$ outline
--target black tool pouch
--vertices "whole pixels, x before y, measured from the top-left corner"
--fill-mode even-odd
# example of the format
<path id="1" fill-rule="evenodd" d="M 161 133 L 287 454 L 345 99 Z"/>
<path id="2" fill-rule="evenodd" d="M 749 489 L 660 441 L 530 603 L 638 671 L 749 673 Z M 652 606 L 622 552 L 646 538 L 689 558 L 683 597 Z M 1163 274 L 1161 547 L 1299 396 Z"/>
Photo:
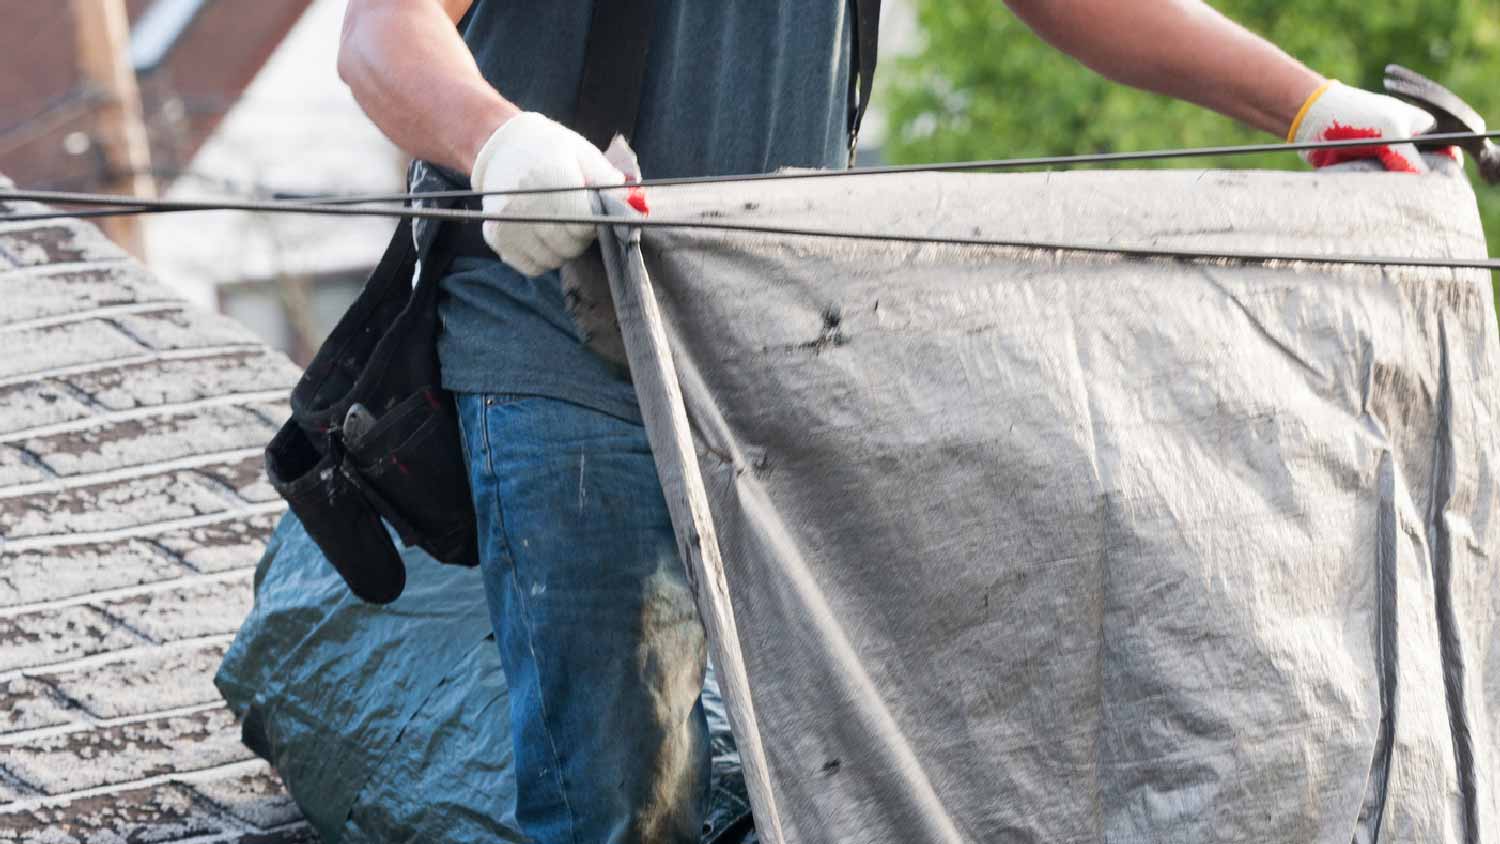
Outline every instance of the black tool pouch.
<path id="1" fill-rule="evenodd" d="M 387 603 L 398 597 L 405 585 L 404 567 L 386 525 L 407 545 L 417 545 L 442 562 L 470 566 L 478 565 L 475 518 L 453 399 L 442 388 L 437 354 L 437 286 L 452 253 L 449 233 L 441 230 L 419 263 L 410 221 L 403 221 L 363 290 L 315 356 L 291 395 L 292 416 L 267 447 L 266 462 L 269 479 L 355 594 L 368 602 Z M 411 281 L 420 264 L 421 272 L 414 288 Z"/>

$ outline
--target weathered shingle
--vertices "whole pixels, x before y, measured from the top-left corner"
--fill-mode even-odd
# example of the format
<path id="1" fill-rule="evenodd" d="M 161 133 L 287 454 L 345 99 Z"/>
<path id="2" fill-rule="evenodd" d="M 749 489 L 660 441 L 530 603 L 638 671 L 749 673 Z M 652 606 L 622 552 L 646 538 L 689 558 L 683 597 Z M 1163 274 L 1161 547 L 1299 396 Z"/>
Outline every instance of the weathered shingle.
<path id="1" fill-rule="evenodd" d="M 259 452 L 286 411 L 283 399 L 298 371 L 234 322 L 192 309 L 90 226 L 79 222 L 0 223 L 0 511 L 0 841 L 289 842 L 314 840 L 273 773 L 240 744 L 238 728 L 211 683 L 212 674 L 250 602 L 250 573 L 282 505 L 261 474 Z"/>

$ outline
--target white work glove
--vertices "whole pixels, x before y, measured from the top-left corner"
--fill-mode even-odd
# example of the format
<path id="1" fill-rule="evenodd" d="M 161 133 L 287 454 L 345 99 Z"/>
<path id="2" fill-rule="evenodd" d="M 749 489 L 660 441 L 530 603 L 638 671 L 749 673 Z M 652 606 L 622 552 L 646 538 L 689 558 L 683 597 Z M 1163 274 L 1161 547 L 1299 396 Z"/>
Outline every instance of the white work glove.
<path id="1" fill-rule="evenodd" d="M 1411 137 L 1431 131 L 1436 122 L 1432 114 L 1394 98 L 1351 87 L 1336 81 L 1331 81 L 1311 95 L 1300 111 L 1288 134 L 1288 143 Z M 1376 159 L 1389 171 L 1422 174 L 1430 171 L 1414 144 L 1406 144 L 1380 145 L 1302 150 L 1299 154 L 1315 169 L 1354 160 Z M 1456 148 L 1443 151 L 1455 159 L 1460 154 Z"/>
<path id="2" fill-rule="evenodd" d="M 477 192 L 564 186 L 617 186 L 626 181 L 622 173 L 607 161 L 603 153 L 576 132 L 536 112 L 522 112 L 503 123 L 488 139 L 476 157 L 471 176 L 471 185 Z M 528 277 L 556 269 L 585 250 L 596 235 L 594 224 L 507 223 L 486 221 L 481 229 L 486 242 L 505 263 Z M 580 191 L 483 197 L 484 212 L 526 217 L 593 216 L 594 210 L 590 192 Z"/>

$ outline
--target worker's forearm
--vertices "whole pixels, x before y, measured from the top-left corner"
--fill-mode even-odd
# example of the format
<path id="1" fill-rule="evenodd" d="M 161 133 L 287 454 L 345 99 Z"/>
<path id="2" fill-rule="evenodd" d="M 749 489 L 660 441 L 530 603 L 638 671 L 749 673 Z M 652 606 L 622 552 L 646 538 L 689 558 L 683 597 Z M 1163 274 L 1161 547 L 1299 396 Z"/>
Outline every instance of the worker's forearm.
<path id="1" fill-rule="evenodd" d="M 520 110 L 486 83 L 448 13 L 437 0 L 353 0 L 346 14 L 338 59 L 338 71 L 365 112 L 382 131 L 409 154 L 468 173 L 480 148 L 495 129 Z"/>
<path id="2" fill-rule="evenodd" d="M 1197 103 L 1273 134 L 1284 135 L 1309 95 L 1327 81 L 1270 43 L 1239 26 L 1199 0 L 1007 0 L 1013 11 L 1044 39 L 1101 74 L 1116 81 Z"/>

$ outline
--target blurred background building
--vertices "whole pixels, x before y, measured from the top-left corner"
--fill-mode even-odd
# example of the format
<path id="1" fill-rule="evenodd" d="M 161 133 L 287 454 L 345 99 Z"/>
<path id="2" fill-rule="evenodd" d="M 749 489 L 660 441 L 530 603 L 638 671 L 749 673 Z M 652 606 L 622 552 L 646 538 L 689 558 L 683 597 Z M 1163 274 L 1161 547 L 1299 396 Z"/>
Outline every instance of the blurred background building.
<path id="1" fill-rule="evenodd" d="M 184 171 L 309 4 L 307 0 L 260 0 L 250 3 L 203 0 L 0 0 L 0 142 L 0 168 L 36 187 L 82 190 L 132 185 L 147 189 L 157 178 L 169 183 Z"/>
<path id="2" fill-rule="evenodd" d="M 0 0 L 0 154 L 0 170 L 25 188 L 189 197 L 235 194 L 265 198 L 331 192 L 393 192 L 402 189 L 405 160 L 370 124 L 335 73 L 337 38 L 345 0 Z M 357 290 L 387 240 L 390 224 L 377 219 L 323 218 L 219 213 L 127 217 L 105 226 L 107 233 L 148 262 L 161 278 L 198 304 L 230 314 L 300 362 L 305 362 Z"/>

